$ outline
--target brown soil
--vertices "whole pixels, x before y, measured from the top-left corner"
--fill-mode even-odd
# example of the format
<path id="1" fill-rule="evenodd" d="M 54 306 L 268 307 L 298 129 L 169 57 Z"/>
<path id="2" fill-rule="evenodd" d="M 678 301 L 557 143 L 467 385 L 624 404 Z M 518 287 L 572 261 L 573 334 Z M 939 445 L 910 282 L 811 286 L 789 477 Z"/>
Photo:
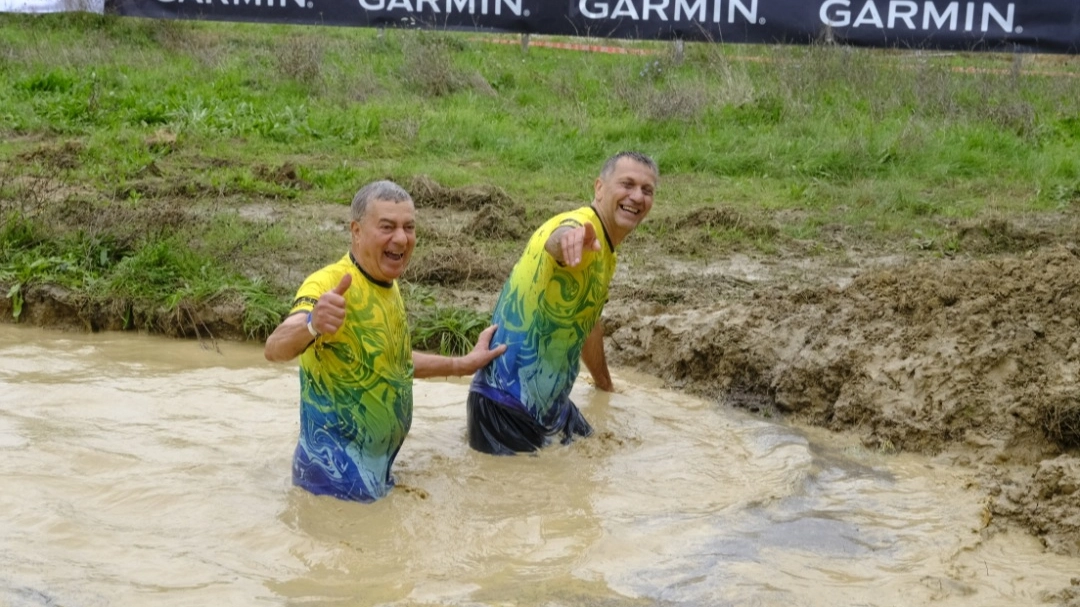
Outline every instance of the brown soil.
<path id="1" fill-rule="evenodd" d="M 1073 248 L 1056 244 L 1024 254 L 981 259 L 947 259 L 904 262 L 858 270 L 850 281 L 820 276 L 824 284 L 758 283 L 743 297 L 688 307 L 621 305 L 608 310 L 608 351 L 613 363 L 648 371 L 675 386 L 722 403 L 768 414 L 778 412 L 804 423 L 858 433 L 868 447 L 947 455 L 956 463 L 978 469 L 994 515 L 1025 526 L 1055 552 L 1080 556 L 1080 353 L 1077 313 L 1080 309 L 1080 259 Z M 696 280 L 692 270 L 683 279 Z"/>
<path id="2" fill-rule="evenodd" d="M 865 444 L 883 451 L 905 450 L 941 456 L 977 471 L 988 500 L 992 529 L 1011 524 L 1023 526 L 1056 552 L 1080 557 L 1080 257 L 1075 246 L 1077 220 L 1070 215 L 1019 225 L 1000 220 L 953 226 L 965 256 L 952 257 L 919 250 L 880 250 L 838 232 L 823 256 L 804 243 L 788 242 L 781 251 L 764 256 L 709 247 L 708 231 L 737 229 L 746 234 L 775 235 L 771 222 L 716 207 L 677 216 L 657 214 L 625 244 L 605 315 L 609 362 L 660 377 L 671 386 L 731 406 L 860 435 Z M 447 189 L 421 176 L 408 181 L 420 207 L 420 245 L 405 280 L 428 285 L 445 301 L 488 309 L 530 230 L 539 223 L 498 188 Z M 302 205 L 269 199 L 234 210 L 241 220 L 277 225 L 308 248 L 282 249 L 272 267 L 253 260 L 250 269 L 289 293 L 317 259 L 333 260 L 346 244 L 344 205 Z M 92 309 L 65 288 L 38 285 L 25 291 L 24 322 L 86 330 L 123 329 L 117 310 Z M 147 316 L 137 323 L 171 335 L 233 337 L 242 335 L 236 303 L 221 301 L 202 309 L 168 313 L 136 311 Z M 198 216 L 164 203 L 143 205 L 115 222 L 138 234 L 141 225 L 172 226 L 200 221 Z M 121 205 L 85 210 L 71 202 L 63 211 L 103 230 Z M 302 186 L 290 166 L 261 170 L 263 178 Z M 11 319 L 10 300 L 0 297 L 0 318 Z M 62 162 L 74 151 L 61 147 L 52 151 Z M 551 208 L 570 208 L 577 203 L 562 202 Z"/>

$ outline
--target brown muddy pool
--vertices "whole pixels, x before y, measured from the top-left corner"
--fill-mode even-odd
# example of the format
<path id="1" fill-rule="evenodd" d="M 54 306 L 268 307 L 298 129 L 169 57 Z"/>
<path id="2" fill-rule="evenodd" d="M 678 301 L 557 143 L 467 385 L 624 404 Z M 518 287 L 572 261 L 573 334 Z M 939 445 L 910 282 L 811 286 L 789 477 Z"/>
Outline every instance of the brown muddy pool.
<path id="1" fill-rule="evenodd" d="M 416 382 L 414 426 L 395 467 L 399 487 L 385 500 L 368 506 L 308 495 L 290 485 L 290 462 L 298 426 L 296 366 L 267 364 L 258 345 L 220 343 L 217 350 L 192 342 L 125 334 L 80 335 L 0 324 L 0 606 L 316 606 L 331 605 L 508 606 L 756 606 L 1037 605 L 1078 575 L 1076 560 L 1044 553 L 1036 540 L 1022 532 L 983 533 L 983 498 L 968 473 L 921 457 L 867 452 L 851 438 L 752 417 L 658 387 L 654 380 L 615 371 L 619 394 L 602 395 L 581 380 L 573 395 L 598 435 L 533 456 L 498 458 L 471 452 L 465 444 L 465 380 Z"/>

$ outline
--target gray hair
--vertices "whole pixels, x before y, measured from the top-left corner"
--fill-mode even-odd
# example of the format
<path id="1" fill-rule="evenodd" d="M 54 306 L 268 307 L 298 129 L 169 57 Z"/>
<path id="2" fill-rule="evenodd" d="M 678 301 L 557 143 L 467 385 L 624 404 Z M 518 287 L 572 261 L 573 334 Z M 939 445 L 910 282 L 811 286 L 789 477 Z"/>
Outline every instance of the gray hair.
<path id="1" fill-rule="evenodd" d="M 605 179 L 611 175 L 620 159 L 628 158 L 645 166 L 651 169 L 655 176 L 659 178 L 659 171 L 658 166 L 654 160 L 648 156 L 642 153 L 633 151 L 621 151 L 606 160 L 600 172 L 600 177 Z"/>
<path id="2" fill-rule="evenodd" d="M 406 202 L 411 202 L 412 198 L 406 190 L 394 182 L 387 180 L 380 180 L 365 185 L 356 193 L 351 204 L 351 219 L 356 222 L 361 220 L 370 202 L 376 200 L 388 201 L 397 203 Z"/>

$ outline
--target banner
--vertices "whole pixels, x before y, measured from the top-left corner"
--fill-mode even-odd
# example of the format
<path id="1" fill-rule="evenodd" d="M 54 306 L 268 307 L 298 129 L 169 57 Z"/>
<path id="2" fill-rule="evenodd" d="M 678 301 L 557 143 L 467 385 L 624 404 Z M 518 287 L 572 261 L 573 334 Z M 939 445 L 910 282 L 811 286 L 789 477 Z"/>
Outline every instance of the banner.
<path id="1" fill-rule="evenodd" d="M 907 0 L 565 0 L 556 2 L 540 0 L 106 0 L 106 11 L 126 16 L 370 27 L 401 27 L 614 38 L 752 43 L 804 44 L 826 39 L 842 44 L 898 48 L 1080 53 L 1080 0 L 973 1 Z"/>

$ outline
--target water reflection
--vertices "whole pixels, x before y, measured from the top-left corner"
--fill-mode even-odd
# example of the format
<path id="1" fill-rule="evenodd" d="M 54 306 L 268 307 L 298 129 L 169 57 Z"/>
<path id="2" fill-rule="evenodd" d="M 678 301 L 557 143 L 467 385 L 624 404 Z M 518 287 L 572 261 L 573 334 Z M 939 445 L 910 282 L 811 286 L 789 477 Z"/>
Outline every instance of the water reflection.
<path id="1" fill-rule="evenodd" d="M 842 437 L 810 430 L 798 431 L 660 389 L 647 379 L 617 374 L 621 394 L 597 394 L 582 382 L 573 395 L 598 432 L 593 438 L 531 456 L 496 458 L 469 451 L 465 443 L 464 381 L 417 381 L 414 428 L 397 461 L 398 488 L 386 499 L 369 506 L 309 495 L 289 485 L 290 461 L 297 430 L 296 368 L 266 364 L 257 345 L 219 344 L 220 352 L 187 342 L 120 334 L 81 335 L 0 325 L 0 547 L 0 604 L 18 607 L 48 605 L 600 605 L 1028 605 L 1069 584 L 1076 561 L 1044 554 L 1030 537 L 1011 533 L 985 541 L 979 533 L 981 496 L 963 491 L 965 472 L 940 468 L 922 458 L 866 453 Z"/>

